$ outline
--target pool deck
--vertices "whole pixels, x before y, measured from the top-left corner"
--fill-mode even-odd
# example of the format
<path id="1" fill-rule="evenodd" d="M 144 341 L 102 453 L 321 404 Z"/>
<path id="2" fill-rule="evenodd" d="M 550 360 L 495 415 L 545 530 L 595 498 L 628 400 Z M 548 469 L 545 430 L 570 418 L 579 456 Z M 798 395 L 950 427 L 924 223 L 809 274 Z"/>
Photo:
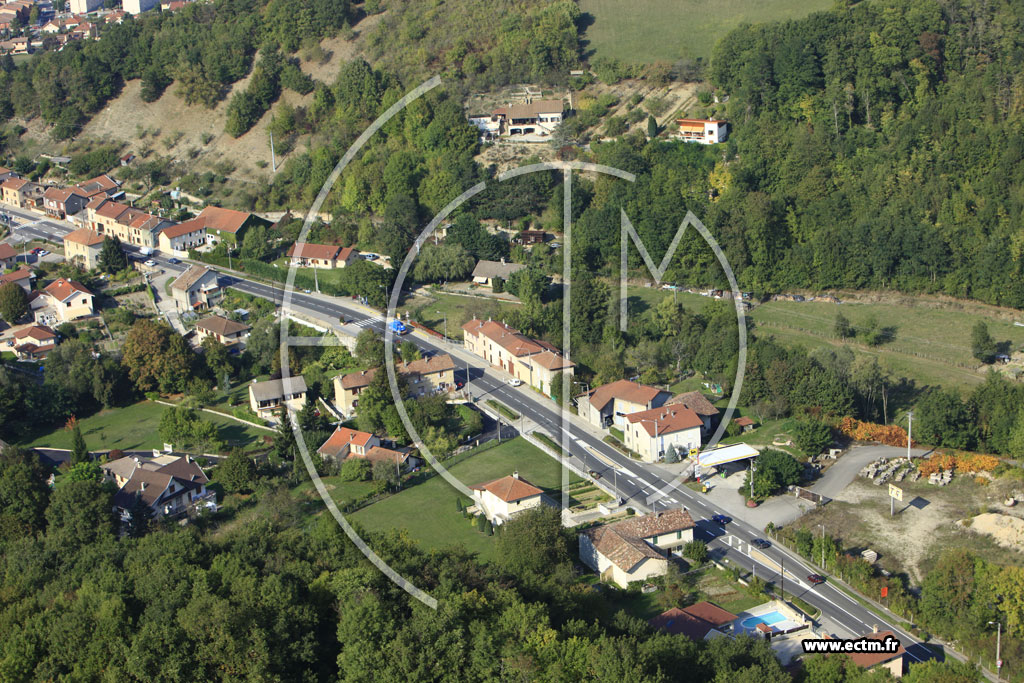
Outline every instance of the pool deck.
<path id="1" fill-rule="evenodd" d="M 808 625 L 801 615 L 780 601 L 772 601 L 754 607 L 739 614 L 733 624 L 733 633 L 738 635 L 744 633 L 757 634 L 756 623 L 745 627 L 744 622 L 761 618 L 770 615 L 776 616 L 776 612 L 785 618 L 767 625 L 772 629 L 773 633 L 783 633 Z"/>

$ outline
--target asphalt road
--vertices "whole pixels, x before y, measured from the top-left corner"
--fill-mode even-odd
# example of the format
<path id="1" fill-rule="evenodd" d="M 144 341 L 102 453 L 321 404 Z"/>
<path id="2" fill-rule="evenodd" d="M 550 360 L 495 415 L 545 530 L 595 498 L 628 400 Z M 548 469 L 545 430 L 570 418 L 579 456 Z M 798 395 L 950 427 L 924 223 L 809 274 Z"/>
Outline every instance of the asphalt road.
<path id="1" fill-rule="evenodd" d="M 675 476 L 654 465 L 638 463 L 613 448 L 572 419 L 564 420 L 557 407 L 546 398 L 525 387 L 514 388 L 505 383 L 505 375 L 462 351 L 460 347 L 410 334 L 410 339 L 426 353 L 448 353 L 455 357 L 459 375 L 468 368 L 469 390 L 477 396 L 494 398 L 527 418 L 562 443 L 576 465 L 582 470 L 595 472 L 634 508 L 649 511 L 648 497 L 658 491 L 664 491 L 664 497 L 654 504 L 655 509 L 684 507 L 698 523 L 696 537 L 706 541 L 713 557 L 720 562 L 746 570 L 756 568 L 756 575 L 778 586 L 784 583 L 785 590 L 820 609 L 823 620 L 836 635 L 848 637 L 870 633 L 875 627 L 896 632 L 911 658 L 919 661 L 933 657 L 934 653 L 905 632 L 882 619 L 843 592 L 827 583 L 813 587 L 805 578 L 816 571 L 788 550 L 775 546 L 761 552 L 774 566 L 751 559 L 750 540 L 763 537 L 762 531 L 736 519 L 724 527 L 710 521 L 714 514 L 724 514 L 701 495 L 684 486 L 672 486 Z M 336 324 L 341 316 L 361 327 L 370 327 L 383 334 L 384 323 L 381 314 L 368 314 L 365 308 L 315 294 L 292 291 L 291 308 Z M 25 224 L 16 230 L 43 239 L 58 240 L 73 229 L 61 221 L 44 219 L 25 211 L 7 209 L 25 220 Z M 282 304 L 284 289 L 224 274 L 224 283 L 241 291 Z M 153 259 L 168 272 L 181 272 L 189 266 L 186 262 L 171 264 L 166 257 L 154 254 Z M 785 567 L 784 582 L 775 567 Z"/>

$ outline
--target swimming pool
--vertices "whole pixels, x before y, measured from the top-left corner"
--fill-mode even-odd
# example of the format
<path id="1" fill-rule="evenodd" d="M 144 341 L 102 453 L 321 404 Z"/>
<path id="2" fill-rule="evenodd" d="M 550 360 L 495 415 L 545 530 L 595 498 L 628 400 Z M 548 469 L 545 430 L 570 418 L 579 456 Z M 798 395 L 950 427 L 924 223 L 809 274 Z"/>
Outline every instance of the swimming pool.
<path id="1" fill-rule="evenodd" d="M 755 629 L 757 625 L 762 623 L 771 626 L 789 619 L 779 611 L 773 611 L 757 616 L 752 616 L 745 619 L 741 622 L 741 626 L 745 629 L 751 630 Z"/>

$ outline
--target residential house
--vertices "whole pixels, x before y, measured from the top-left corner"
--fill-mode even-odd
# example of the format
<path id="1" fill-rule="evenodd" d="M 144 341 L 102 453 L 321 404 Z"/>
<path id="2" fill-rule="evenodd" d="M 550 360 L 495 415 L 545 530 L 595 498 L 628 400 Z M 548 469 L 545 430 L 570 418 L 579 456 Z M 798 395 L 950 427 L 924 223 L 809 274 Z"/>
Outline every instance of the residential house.
<path id="1" fill-rule="evenodd" d="M 18 253 L 14 247 L 7 243 L 0 243 L 0 272 L 2 272 L 3 268 L 12 268 L 15 266 Z"/>
<path id="2" fill-rule="evenodd" d="M 524 103 L 511 104 L 494 110 L 492 115 L 499 120 L 501 133 L 509 136 L 539 134 L 547 134 L 561 123 L 564 116 L 565 106 L 561 99 L 551 99 L 549 100 L 537 100 Z"/>
<path id="3" fill-rule="evenodd" d="M 157 0 L 123 0 L 122 6 L 125 13 L 137 15 L 150 10 L 157 6 L 158 4 Z"/>
<path id="4" fill-rule="evenodd" d="M 250 329 L 249 325 L 231 320 L 217 315 L 213 315 L 198 321 L 196 325 L 196 330 L 200 341 L 208 337 L 212 337 L 222 344 L 227 345 L 236 344 L 244 339 Z"/>
<path id="5" fill-rule="evenodd" d="M 43 207 L 46 214 L 58 219 L 63 219 L 67 216 L 76 214 L 84 209 L 89 200 L 82 191 L 75 187 L 66 188 L 50 187 L 43 192 Z"/>
<path id="6" fill-rule="evenodd" d="M 530 246 L 536 244 L 543 244 L 547 238 L 547 233 L 542 230 L 533 230 L 527 229 L 519 232 L 515 239 L 515 241 L 524 246 Z"/>
<path id="7" fill-rule="evenodd" d="M 623 588 L 633 581 L 647 580 L 652 577 L 664 575 L 667 571 L 669 553 L 680 548 L 693 539 L 693 530 L 696 525 L 687 511 L 677 509 L 628 518 L 618 522 L 597 526 L 586 530 L 579 535 L 580 560 L 600 574 L 602 580 L 610 581 Z"/>
<path id="8" fill-rule="evenodd" d="M 694 641 L 706 640 L 730 634 L 732 625 L 739 617 L 708 601 L 702 601 L 684 608 L 674 607 L 649 620 L 649 624 L 655 629 L 674 635 L 681 634 Z"/>
<path id="9" fill-rule="evenodd" d="M 112 201 L 101 195 L 92 198 L 85 208 L 85 226 L 97 231 L 106 236 L 117 237 L 122 243 L 149 248 L 158 247 L 160 231 L 175 224 L 170 220 L 155 216 L 136 208 Z"/>
<path id="10" fill-rule="evenodd" d="M 98 26 L 90 22 L 83 22 L 72 29 L 69 34 L 71 38 L 77 40 L 92 39 L 98 37 Z"/>
<path id="11" fill-rule="evenodd" d="M 693 391 L 675 395 L 667 401 L 665 405 L 681 405 L 695 412 L 703 420 L 702 432 L 702 436 L 707 436 L 713 428 L 716 419 L 719 414 L 719 410 L 699 391 Z"/>
<path id="12" fill-rule="evenodd" d="M 325 459 L 331 459 L 339 462 L 350 456 L 365 457 L 369 450 L 380 445 L 380 439 L 371 433 L 355 430 L 345 427 L 338 427 L 317 451 Z"/>
<path id="13" fill-rule="evenodd" d="M 42 205 L 45 188 L 41 185 L 22 178 L 9 178 L 0 185 L 0 190 L 4 202 L 19 208 L 34 208 Z"/>
<path id="14" fill-rule="evenodd" d="M 894 647 L 891 652 L 870 652 L 844 653 L 854 664 L 866 670 L 886 669 L 895 678 L 901 678 L 906 670 L 905 658 L 906 651 L 893 631 L 887 630 L 868 634 L 862 638 L 885 642 L 888 638 L 895 640 Z M 829 639 L 828 634 L 824 638 Z"/>
<path id="15" fill-rule="evenodd" d="M 69 7 L 70 11 L 74 14 L 87 14 L 100 8 L 103 4 L 103 0 L 70 0 Z"/>
<path id="16" fill-rule="evenodd" d="M 25 37 L 17 37 L 4 41 L 0 41 L 0 53 L 13 55 L 28 54 L 31 52 L 31 46 L 29 38 Z"/>
<path id="17" fill-rule="evenodd" d="M 342 268 L 359 259 L 359 251 L 351 247 L 342 247 L 335 245 L 327 245 L 308 243 L 296 243 L 292 244 L 286 255 L 290 260 L 290 265 L 298 267 L 312 267 L 329 269 Z"/>
<path id="18" fill-rule="evenodd" d="M 26 293 L 31 293 L 32 289 L 31 281 L 34 276 L 30 268 L 22 267 L 17 270 L 1 275 L 0 276 L 0 286 L 12 282 L 19 284 Z"/>
<path id="19" fill-rule="evenodd" d="M 626 415 L 660 407 L 671 398 L 671 393 L 653 386 L 645 385 L 623 379 L 600 386 L 577 399 L 578 413 L 596 427 L 603 429 L 613 426 L 623 431 L 626 427 Z"/>
<path id="20" fill-rule="evenodd" d="M 119 162 L 120 166 L 128 166 L 134 161 L 137 156 L 130 152 L 120 157 Z"/>
<path id="21" fill-rule="evenodd" d="M 503 257 L 500 262 L 485 260 L 479 260 L 473 271 L 472 276 L 473 282 L 480 285 L 493 288 L 494 280 L 499 279 L 506 282 L 512 274 L 527 267 L 523 264 L 507 263 Z"/>
<path id="22" fill-rule="evenodd" d="M 260 382 L 251 383 L 248 390 L 251 410 L 260 417 L 266 419 L 271 418 L 285 406 L 297 411 L 303 409 L 306 399 L 307 387 L 303 376 L 296 376 L 283 379 L 277 379 Z"/>
<path id="23" fill-rule="evenodd" d="M 691 119 L 681 118 L 676 121 L 679 127 L 677 137 L 685 142 L 694 142 L 702 144 L 714 144 L 725 141 L 728 136 L 728 123 L 724 121 L 719 121 L 712 119 Z"/>
<path id="24" fill-rule="evenodd" d="M 37 321 L 58 324 L 93 315 L 94 311 L 93 305 L 94 295 L 80 283 L 64 278 L 58 278 L 41 290 L 33 293 L 29 298 L 29 303 Z"/>
<path id="25" fill-rule="evenodd" d="M 544 504 L 552 504 L 540 489 L 519 476 L 518 472 L 514 471 L 512 475 L 469 487 L 473 493 L 476 509 L 495 525 L 499 525 L 516 515 Z"/>
<path id="26" fill-rule="evenodd" d="M 17 178 L 21 176 L 18 173 L 8 168 L 0 166 L 0 182 L 1 182 L 10 178 Z"/>
<path id="27" fill-rule="evenodd" d="M 98 266 L 99 258 L 104 240 L 103 236 L 96 232 L 87 228 L 81 228 L 66 235 L 63 240 L 66 261 L 77 261 L 87 270 L 92 270 Z"/>
<path id="28" fill-rule="evenodd" d="M 455 370 L 454 361 L 448 353 L 435 355 L 406 363 L 396 363 L 396 373 L 404 378 L 412 398 L 451 389 L 455 384 L 454 374 Z M 336 376 L 334 380 L 335 404 L 344 416 L 353 415 L 358 405 L 358 396 L 372 381 L 379 369 L 375 368 Z"/>
<path id="29" fill-rule="evenodd" d="M 14 349 L 16 354 L 20 359 L 33 360 L 41 360 L 58 344 L 58 335 L 52 328 L 42 325 L 30 325 L 19 330 L 14 333 L 15 344 Z"/>
<path id="30" fill-rule="evenodd" d="M 209 479 L 191 456 L 176 456 L 169 454 L 153 458 L 134 457 L 122 457 L 101 465 L 105 480 L 114 482 L 119 488 L 113 497 L 114 509 L 124 523 L 131 520 L 131 512 L 140 500 L 150 508 L 155 518 L 180 516 L 202 503 L 215 501 L 215 493 L 206 489 Z"/>
<path id="31" fill-rule="evenodd" d="M 217 272 L 205 266 L 199 265 L 191 265 L 186 271 L 172 282 L 170 286 L 173 299 L 178 310 L 205 310 L 217 304 L 222 299 L 223 289 L 219 283 L 219 277 Z"/>
<path id="32" fill-rule="evenodd" d="M 398 448 L 387 448 L 379 445 L 371 447 L 367 450 L 364 456 L 353 456 L 356 457 L 362 457 L 374 464 L 377 462 L 382 461 L 394 464 L 401 471 L 407 471 L 419 466 L 422 464 L 422 459 L 414 455 L 414 449 L 406 447 Z"/>
<path id="33" fill-rule="evenodd" d="M 121 182 L 105 173 L 95 177 L 77 184 L 76 186 L 87 198 L 92 199 L 101 196 L 111 198 L 115 198 L 121 192 L 120 188 Z"/>
<path id="34" fill-rule="evenodd" d="M 163 228 L 158 234 L 158 246 L 160 251 L 172 253 L 177 252 L 186 252 L 190 249 L 197 248 L 207 243 L 206 222 L 199 219 L 194 219 Z"/>
<path id="35" fill-rule="evenodd" d="M 742 432 L 750 432 L 756 427 L 756 423 L 749 417 L 744 416 L 733 419 L 733 423 L 741 428 Z"/>
<path id="36" fill-rule="evenodd" d="M 560 372 L 572 375 L 576 365 L 565 358 L 556 347 L 544 341 L 531 339 L 504 323 L 474 319 L 463 325 L 464 347 L 470 352 L 482 358 L 495 367 L 539 390 L 542 394 L 550 396 L 552 384 Z"/>
<path id="37" fill-rule="evenodd" d="M 246 230 L 250 227 L 257 225 L 267 225 L 271 223 L 254 214 L 212 206 L 208 206 L 199 213 L 198 218 L 203 219 L 207 232 L 215 241 L 224 240 L 240 243 Z"/>
<path id="38" fill-rule="evenodd" d="M 695 412 L 681 405 L 674 405 L 633 413 L 626 416 L 625 447 L 639 454 L 645 462 L 657 462 L 662 460 L 669 447 L 675 447 L 685 457 L 694 449 L 699 449 L 701 445 L 701 430 L 704 422 Z"/>

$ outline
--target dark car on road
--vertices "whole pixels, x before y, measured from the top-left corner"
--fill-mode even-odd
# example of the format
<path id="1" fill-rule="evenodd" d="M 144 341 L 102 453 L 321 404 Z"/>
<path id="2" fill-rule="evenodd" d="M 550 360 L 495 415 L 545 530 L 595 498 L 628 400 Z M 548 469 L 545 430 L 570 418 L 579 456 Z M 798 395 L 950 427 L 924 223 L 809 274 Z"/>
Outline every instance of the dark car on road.
<path id="1" fill-rule="evenodd" d="M 171 264 L 179 264 L 180 260 L 178 258 L 172 257 L 167 260 Z"/>
<path id="2" fill-rule="evenodd" d="M 711 519 L 715 522 L 723 526 L 731 522 L 731 518 L 727 516 L 720 514 L 714 514 Z"/>
<path id="3" fill-rule="evenodd" d="M 751 540 L 751 544 L 761 549 L 766 549 L 770 547 L 771 543 L 766 540 L 760 538 Z"/>
<path id="4" fill-rule="evenodd" d="M 807 576 L 807 581 L 813 585 L 819 585 L 825 583 L 825 578 L 817 574 L 812 574 Z"/>
<path id="5" fill-rule="evenodd" d="M 588 473 L 593 479 L 599 479 L 601 478 L 601 474 L 595 470 L 592 469 L 588 471 Z"/>

